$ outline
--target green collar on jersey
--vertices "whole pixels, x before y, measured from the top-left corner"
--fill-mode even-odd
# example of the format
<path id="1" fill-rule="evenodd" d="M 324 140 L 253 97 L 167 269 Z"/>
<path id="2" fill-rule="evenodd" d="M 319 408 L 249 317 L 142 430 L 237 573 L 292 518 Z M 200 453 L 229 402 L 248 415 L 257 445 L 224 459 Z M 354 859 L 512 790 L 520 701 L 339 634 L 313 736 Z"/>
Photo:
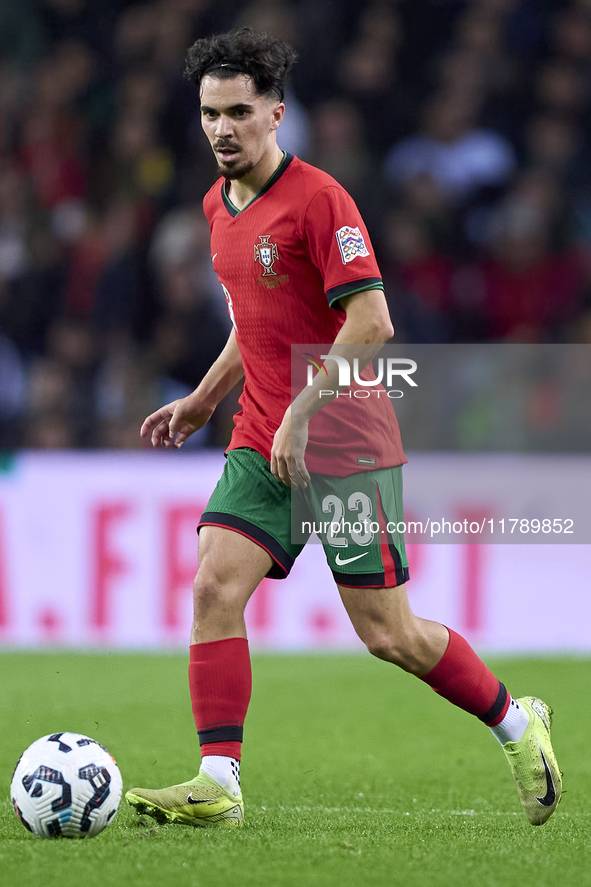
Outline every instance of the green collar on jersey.
<path id="1" fill-rule="evenodd" d="M 284 151 L 282 160 L 277 168 L 255 196 L 242 209 L 238 209 L 232 202 L 228 196 L 226 190 L 227 179 L 222 182 L 222 198 L 225 206 L 229 214 L 234 217 L 241 213 L 266 193 L 281 176 L 294 158 L 292 155 Z"/>

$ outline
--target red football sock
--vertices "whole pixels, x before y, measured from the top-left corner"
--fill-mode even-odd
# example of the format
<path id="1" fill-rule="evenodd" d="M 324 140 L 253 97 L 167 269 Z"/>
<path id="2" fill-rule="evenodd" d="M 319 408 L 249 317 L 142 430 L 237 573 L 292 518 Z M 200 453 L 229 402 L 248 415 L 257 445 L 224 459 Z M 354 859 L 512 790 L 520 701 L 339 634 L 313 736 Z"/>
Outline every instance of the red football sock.
<path id="1" fill-rule="evenodd" d="M 211 642 L 190 645 L 189 684 L 193 713 L 201 747 L 201 756 L 222 755 L 240 760 L 243 726 L 251 694 L 251 666 L 247 639 L 237 637 Z"/>
<path id="2" fill-rule="evenodd" d="M 439 694 L 454 704 L 477 717 L 489 726 L 494 726 L 501 722 L 507 711 L 511 698 L 505 687 L 479 658 L 464 638 L 449 628 L 449 644 L 439 663 L 428 673 L 421 678 Z"/>

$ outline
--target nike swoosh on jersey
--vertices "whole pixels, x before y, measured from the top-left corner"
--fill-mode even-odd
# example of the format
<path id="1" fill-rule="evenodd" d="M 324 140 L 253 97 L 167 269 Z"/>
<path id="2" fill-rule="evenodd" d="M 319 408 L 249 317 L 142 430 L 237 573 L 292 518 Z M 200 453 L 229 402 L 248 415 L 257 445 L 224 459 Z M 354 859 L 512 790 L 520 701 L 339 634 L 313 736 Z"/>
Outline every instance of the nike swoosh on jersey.
<path id="1" fill-rule="evenodd" d="M 193 805 L 205 803 L 215 803 L 216 799 L 194 799 L 191 792 L 187 797 L 187 802 Z"/>
<path id="2" fill-rule="evenodd" d="M 341 559 L 340 554 L 341 553 L 337 554 L 335 561 L 336 565 L 341 566 L 345 565 L 357 560 L 366 556 L 369 552 L 364 553 L 347 559 Z"/>
<path id="3" fill-rule="evenodd" d="M 555 800 L 556 795 L 551 773 L 542 750 L 538 744 L 545 770 L 547 790 L 545 797 L 540 797 L 536 796 L 536 800 L 543 806 L 552 806 Z"/>

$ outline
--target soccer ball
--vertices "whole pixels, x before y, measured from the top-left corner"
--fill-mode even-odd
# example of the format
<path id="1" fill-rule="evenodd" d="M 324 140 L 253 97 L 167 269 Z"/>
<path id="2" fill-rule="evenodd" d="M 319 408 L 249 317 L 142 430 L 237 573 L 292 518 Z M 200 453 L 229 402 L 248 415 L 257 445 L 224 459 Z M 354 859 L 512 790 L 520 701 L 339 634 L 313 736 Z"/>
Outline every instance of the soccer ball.
<path id="1" fill-rule="evenodd" d="M 116 762 L 105 748 L 94 740 L 78 733 L 65 732 L 51 734 L 38 739 L 24 751 L 16 765 L 11 784 L 11 800 L 19 820 L 29 831 L 42 838 L 82 838 L 95 836 L 107 826 L 117 811 L 122 791 L 122 778 Z"/>

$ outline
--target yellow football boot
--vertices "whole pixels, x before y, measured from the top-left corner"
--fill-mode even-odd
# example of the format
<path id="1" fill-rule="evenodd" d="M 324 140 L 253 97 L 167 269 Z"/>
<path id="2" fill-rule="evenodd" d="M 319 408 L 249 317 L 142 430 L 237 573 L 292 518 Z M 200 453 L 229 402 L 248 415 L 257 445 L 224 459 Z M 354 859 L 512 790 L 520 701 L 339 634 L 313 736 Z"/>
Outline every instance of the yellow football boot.
<path id="1" fill-rule="evenodd" d="M 242 827 L 244 817 L 244 808 L 242 794 L 233 795 L 204 773 L 200 773 L 196 778 L 185 783 L 158 790 L 134 788 L 126 793 L 126 799 L 130 805 L 136 808 L 138 814 L 147 814 L 160 823 L 178 823 L 191 825 L 197 827 Z"/>
<path id="2" fill-rule="evenodd" d="M 525 697 L 516 700 L 529 714 L 529 724 L 522 738 L 515 742 L 508 742 L 502 746 L 507 758 L 514 778 L 516 782 L 523 809 L 527 818 L 532 825 L 540 825 L 545 823 L 555 810 L 560 800 L 562 789 L 562 780 L 550 739 L 550 729 L 552 721 L 552 709 L 541 700 L 535 697 Z"/>

